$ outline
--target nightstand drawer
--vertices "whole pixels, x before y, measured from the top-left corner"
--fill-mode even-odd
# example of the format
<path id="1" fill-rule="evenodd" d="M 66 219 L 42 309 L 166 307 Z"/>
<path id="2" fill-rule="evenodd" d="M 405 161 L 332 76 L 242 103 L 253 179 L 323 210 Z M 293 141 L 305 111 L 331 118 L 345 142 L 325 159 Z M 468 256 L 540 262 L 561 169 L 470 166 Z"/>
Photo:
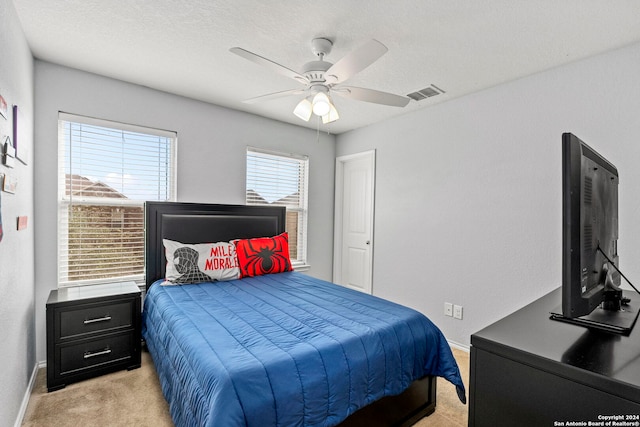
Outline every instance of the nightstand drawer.
<path id="1" fill-rule="evenodd" d="M 130 328 L 132 325 L 134 305 L 130 299 L 129 301 L 107 304 L 96 304 L 89 306 L 84 306 L 80 308 L 64 309 L 59 310 L 60 321 L 59 326 L 60 336 L 55 338 L 66 339 L 90 333 L 114 330 L 120 328 Z"/>
<path id="2" fill-rule="evenodd" d="M 138 347 L 133 342 L 134 337 L 132 333 L 113 335 L 91 340 L 85 340 L 76 344 L 59 347 L 60 375 L 73 374 L 83 370 L 101 365 L 105 365 L 120 362 L 127 359 L 131 359 L 133 350 Z"/>

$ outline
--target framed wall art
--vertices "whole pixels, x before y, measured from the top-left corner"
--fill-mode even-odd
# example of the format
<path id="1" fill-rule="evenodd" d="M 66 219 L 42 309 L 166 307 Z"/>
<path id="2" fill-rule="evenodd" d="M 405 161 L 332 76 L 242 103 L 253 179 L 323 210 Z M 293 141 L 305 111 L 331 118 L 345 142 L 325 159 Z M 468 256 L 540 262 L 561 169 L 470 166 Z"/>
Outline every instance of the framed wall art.
<path id="1" fill-rule="evenodd" d="M 0 116 L 1 116 L 6 119 L 7 118 L 8 110 L 8 106 L 6 100 L 0 94 Z"/>
<path id="2" fill-rule="evenodd" d="M 15 149 L 12 142 L 10 137 L 6 136 L 1 144 L 2 164 L 10 168 L 14 166 L 15 153 Z"/>
<path id="3" fill-rule="evenodd" d="M 20 143 L 20 149 L 18 146 L 18 138 L 19 110 L 17 105 L 13 105 L 12 109 L 13 117 L 13 145 L 15 149 L 15 158 L 21 162 L 26 165 L 30 150 L 28 144 L 26 144 L 24 138 Z"/>

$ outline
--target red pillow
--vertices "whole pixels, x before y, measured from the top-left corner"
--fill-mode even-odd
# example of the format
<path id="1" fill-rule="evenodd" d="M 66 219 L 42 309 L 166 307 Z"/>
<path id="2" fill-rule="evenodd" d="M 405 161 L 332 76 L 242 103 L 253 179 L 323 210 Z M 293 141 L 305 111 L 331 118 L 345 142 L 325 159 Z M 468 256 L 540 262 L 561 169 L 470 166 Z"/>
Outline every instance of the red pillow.
<path id="1" fill-rule="evenodd" d="M 284 272 L 293 270 L 290 260 L 288 241 L 288 233 L 285 232 L 281 234 L 273 237 L 246 239 L 235 240 L 236 250 L 241 277 L 250 277 L 268 274 Z"/>

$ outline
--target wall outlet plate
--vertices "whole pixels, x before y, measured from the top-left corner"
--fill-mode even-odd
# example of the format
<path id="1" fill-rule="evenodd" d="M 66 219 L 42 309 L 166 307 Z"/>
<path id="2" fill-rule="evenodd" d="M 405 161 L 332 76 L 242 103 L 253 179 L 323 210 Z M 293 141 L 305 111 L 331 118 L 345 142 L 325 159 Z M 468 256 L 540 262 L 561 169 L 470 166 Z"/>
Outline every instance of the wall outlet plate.
<path id="1" fill-rule="evenodd" d="M 449 316 L 452 317 L 453 315 L 453 304 L 445 302 L 444 305 L 444 312 L 445 316 Z"/>
<path id="2" fill-rule="evenodd" d="M 463 317 L 463 307 L 458 305 L 454 305 L 453 308 L 453 317 L 461 320 Z"/>

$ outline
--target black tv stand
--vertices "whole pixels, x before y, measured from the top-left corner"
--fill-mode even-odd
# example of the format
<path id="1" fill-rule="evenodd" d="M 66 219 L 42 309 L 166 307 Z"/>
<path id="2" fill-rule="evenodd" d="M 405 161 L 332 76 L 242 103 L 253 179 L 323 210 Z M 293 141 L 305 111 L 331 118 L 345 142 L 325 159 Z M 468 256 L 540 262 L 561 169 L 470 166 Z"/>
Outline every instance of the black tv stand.
<path id="1" fill-rule="evenodd" d="M 640 295 L 633 294 L 623 299 L 630 301 L 624 305 L 622 302 L 612 304 L 620 310 L 614 310 L 598 307 L 591 313 L 587 315 L 575 318 L 563 317 L 561 305 L 556 306 L 551 312 L 551 319 L 602 331 L 629 336 L 635 324 L 640 312 Z M 619 291 L 618 301 L 623 301 L 622 292 Z M 604 303 L 611 304 L 611 301 Z"/>
<path id="2" fill-rule="evenodd" d="M 608 333 L 551 320 L 548 313 L 561 302 L 561 289 L 559 288 L 471 336 L 469 427 L 490 427 L 511 426 L 526 427 L 584 425 L 606 422 L 602 417 L 615 415 L 620 420 L 632 423 L 640 422 L 640 327 L 634 328 L 629 336 Z"/>

